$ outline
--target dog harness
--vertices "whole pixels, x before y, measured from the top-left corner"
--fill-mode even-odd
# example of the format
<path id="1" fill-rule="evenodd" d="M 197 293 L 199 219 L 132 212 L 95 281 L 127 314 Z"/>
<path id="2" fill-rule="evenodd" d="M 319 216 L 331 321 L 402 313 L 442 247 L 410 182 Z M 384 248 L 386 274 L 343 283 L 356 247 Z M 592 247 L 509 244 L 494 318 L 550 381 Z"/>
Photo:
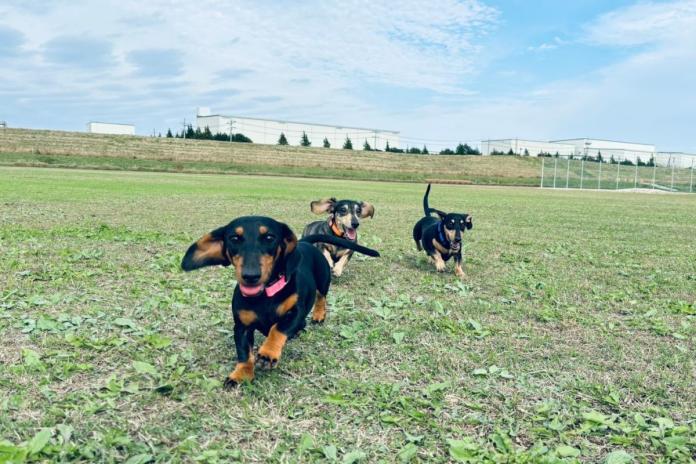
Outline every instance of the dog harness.
<path id="1" fill-rule="evenodd" d="M 288 283 L 287 278 L 286 280 L 285 275 L 281 274 L 275 282 L 271 284 L 266 286 L 264 291 L 268 297 L 272 297 L 281 291 Z"/>
<path id="2" fill-rule="evenodd" d="M 329 219 L 328 223 L 331 229 L 335 236 L 342 237 L 344 234 L 338 227 L 335 223 L 332 215 Z"/>
<path id="3" fill-rule="evenodd" d="M 438 235 L 438 240 L 445 248 L 450 249 L 452 244 L 451 243 L 447 238 L 445 233 L 444 230 L 444 223 L 445 222 L 441 221 L 438 224 L 438 229 L 437 227 Z"/>

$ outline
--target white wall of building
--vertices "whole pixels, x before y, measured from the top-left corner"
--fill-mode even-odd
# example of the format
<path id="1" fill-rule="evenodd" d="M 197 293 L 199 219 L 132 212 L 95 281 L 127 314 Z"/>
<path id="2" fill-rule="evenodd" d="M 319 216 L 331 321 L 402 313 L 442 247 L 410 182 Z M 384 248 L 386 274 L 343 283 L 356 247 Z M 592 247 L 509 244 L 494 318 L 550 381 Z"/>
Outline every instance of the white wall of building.
<path id="1" fill-rule="evenodd" d="M 554 155 L 557 153 L 561 156 L 569 156 L 575 154 L 575 147 L 570 144 L 566 144 L 518 139 L 502 139 L 498 140 L 485 140 L 481 142 L 481 151 L 483 155 L 490 155 L 493 151 L 508 153 L 511 149 L 514 154 L 521 155 L 525 155 L 525 150 L 531 156 L 536 156 L 540 153 L 548 153 Z"/>
<path id="2" fill-rule="evenodd" d="M 89 122 L 87 125 L 87 132 L 92 133 L 104 134 L 127 135 L 135 135 L 135 125 L 113 123 L 93 122 Z"/>
<path id="3" fill-rule="evenodd" d="M 559 143 L 570 144 L 575 147 L 575 155 L 580 156 L 587 155 L 595 158 L 601 153 L 603 160 L 609 160 L 612 156 L 616 160 L 629 160 L 636 163 L 639 157 L 644 162 L 648 162 L 656 153 L 656 147 L 650 144 L 646 144 L 595 139 L 579 138 L 581 139 L 571 139 L 559 140 L 553 141 Z"/>
<path id="4" fill-rule="evenodd" d="M 346 138 L 350 138 L 354 149 L 362 149 L 364 142 L 368 142 L 372 148 L 383 150 L 388 142 L 391 147 L 399 147 L 400 140 L 399 132 L 375 129 L 333 126 L 320 124 L 295 122 L 232 116 L 214 115 L 206 115 L 205 109 L 202 113 L 197 115 L 196 125 L 202 131 L 207 126 L 213 134 L 220 133 L 240 133 L 250 138 L 254 143 L 269 144 L 277 144 L 281 133 L 285 134 L 289 145 L 299 146 L 303 131 L 306 133 L 313 147 L 322 147 L 324 138 L 328 138 L 331 148 L 342 148 Z"/>

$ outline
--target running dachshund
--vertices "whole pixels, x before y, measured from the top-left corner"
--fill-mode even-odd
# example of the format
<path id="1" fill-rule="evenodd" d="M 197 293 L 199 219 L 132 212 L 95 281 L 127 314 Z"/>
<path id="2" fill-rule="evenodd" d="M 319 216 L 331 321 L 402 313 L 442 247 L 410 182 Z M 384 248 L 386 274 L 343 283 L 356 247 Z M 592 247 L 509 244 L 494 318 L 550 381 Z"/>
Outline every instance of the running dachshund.
<path id="1" fill-rule="evenodd" d="M 425 251 L 438 272 L 445 272 L 445 262 L 454 257 L 455 263 L 455 273 L 458 277 L 463 278 L 462 259 L 461 249 L 462 245 L 462 235 L 464 231 L 472 229 L 473 225 L 471 215 L 464 213 L 446 213 L 434 208 L 430 208 L 428 204 L 428 198 L 431 187 L 429 183 L 423 199 L 424 216 L 415 225 L 413 229 L 413 236 L 417 249 Z M 432 211 L 436 213 L 440 220 L 431 216 Z"/>
<path id="2" fill-rule="evenodd" d="M 323 242 L 350 249 L 374 257 L 380 256 L 378 252 L 332 235 L 310 235 L 298 241 L 292 230 L 285 224 L 268 217 L 247 216 L 235 219 L 225 226 L 216 229 L 205 235 L 189 247 L 181 263 L 182 270 L 188 271 L 212 265 L 234 266 L 237 282 L 232 299 L 232 313 L 234 321 L 234 337 L 237 355 L 237 364 L 225 381 L 225 387 L 229 388 L 242 382 L 253 380 L 255 363 L 272 369 L 279 362 L 285 342 L 305 327 L 307 314 L 312 310 L 312 322 L 322 323 L 326 316 L 326 298 L 331 280 L 330 269 L 321 253 L 312 243 Z M 253 355 L 254 335 L 256 329 L 267 337 L 258 350 L 258 359 Z"/>
<path id="3" fill-rule="evenodd" d="M 317 215 L 329 213 L 328 220 L 312 222 L 306 226 L 303 232 L 303 236 L 316 234 L 337 236 L 353 243 L 357 243 L 357 230 L 361 219 L 374 217 L 374 207 L 369 203 L 350 200 L 343 200 L 337 201 L 335 197 L 310 202 L 310 210 Z M 318 242 L 315 246 L 321 250 L 329 265 L 332 270 L 334 276 L 338 277 L 342 275 L 345 267 L 353 254 L 352 248 L 325 242 Z"/>

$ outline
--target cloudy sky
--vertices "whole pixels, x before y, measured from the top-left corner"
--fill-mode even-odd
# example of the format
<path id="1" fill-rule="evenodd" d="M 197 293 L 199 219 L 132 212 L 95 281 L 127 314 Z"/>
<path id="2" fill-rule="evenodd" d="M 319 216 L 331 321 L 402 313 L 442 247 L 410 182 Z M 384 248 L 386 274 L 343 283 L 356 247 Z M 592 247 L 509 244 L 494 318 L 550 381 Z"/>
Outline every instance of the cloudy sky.
<path id="1" fill-rule="evenodd" d="M 610 0 L 557 1 L 551 0 L 316 1 L 264 0 L 162 2 L 158 1 L 4 0 L 0 3 L 0 118 L 13 127 L 83 130 L 89 120 L 134 123 L 140 135 L 180 128 L 182 119 L 193 120 L 196 106 L 207 106 L 220 113 L 400 130 L 404 144 L 437 147 L 463 141 L 513 137 L 537 139 L 588 137 L 655 143 L 661 150 L 696 151 L 696 0 L 639 2 Z"/>

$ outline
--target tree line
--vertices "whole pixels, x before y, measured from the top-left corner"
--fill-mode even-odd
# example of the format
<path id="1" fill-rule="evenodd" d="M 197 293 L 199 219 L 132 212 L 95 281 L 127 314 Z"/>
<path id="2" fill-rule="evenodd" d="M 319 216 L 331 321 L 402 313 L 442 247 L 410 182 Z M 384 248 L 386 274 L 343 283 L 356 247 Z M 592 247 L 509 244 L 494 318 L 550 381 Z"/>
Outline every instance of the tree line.
<path id="1" fill-rule="evenodd" d="M 207 125 L 202 131 L 198 126 L 194 131 L 192 125 L 188 125 L 185 130 L 183 128 L 180 134 L 179 132 L 173 133 L 169 128 L 166 134 L 166 138 L 180 138 L 191 139 L 206 140 L 229 141 L 247 143 L 253 143 L 253 141 L 248 137 L 241 133 L 234 133 L 230 138 L 230 134 L 226 133 L 219 133 L 213 134 Z"/>

